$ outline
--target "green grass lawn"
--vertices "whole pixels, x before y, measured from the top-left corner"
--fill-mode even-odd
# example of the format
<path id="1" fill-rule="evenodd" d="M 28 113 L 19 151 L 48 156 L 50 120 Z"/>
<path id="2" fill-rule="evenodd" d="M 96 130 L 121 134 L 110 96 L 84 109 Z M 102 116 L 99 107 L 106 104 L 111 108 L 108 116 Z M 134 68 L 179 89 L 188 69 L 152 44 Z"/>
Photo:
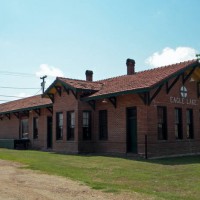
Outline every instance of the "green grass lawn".
<path id="1" fill-rule="evenodd" d="M 200 156 L 196 156 L 172 158 L 152 160 L 134 160 L 122 158 L 99 156 L 69 155 L 65 155 L 47 152 L 15 150 L 0 149 L 0 159 L 15 161 L 26 164 L 28 168 L 41 171 L 50 174 L 59 175 L 83 182 L 84 183 L 95 189 L 100 189 L 107 192 L 136 192 L 140 194 L 158 199 L 184 199 L 191 200 L 200 198 Z"/>

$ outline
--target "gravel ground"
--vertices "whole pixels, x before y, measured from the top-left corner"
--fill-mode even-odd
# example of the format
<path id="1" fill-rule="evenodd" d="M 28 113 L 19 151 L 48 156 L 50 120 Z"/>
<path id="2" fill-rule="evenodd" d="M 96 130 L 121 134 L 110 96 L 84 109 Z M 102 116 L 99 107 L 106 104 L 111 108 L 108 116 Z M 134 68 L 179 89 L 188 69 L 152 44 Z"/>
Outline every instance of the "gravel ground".
<path id="1" fill-rule="evenodd" d="M 18 163 L 0 160 L 0 200 L 69 200 L 73 199 L 78 200 L 101 200 L 105 199 L 110 200 L 116 199 L 115 200 L 147 199 L 136 193 L 134 194 L 119 194 L 105 193 L 101 191 L 94 190 L 85 185 L 78 182 L 67 179 L 62 177 L 51 175 L 44 174 L 36 171 L 25 169 L 19 168 L 23 165 L 18 164 Z"/>

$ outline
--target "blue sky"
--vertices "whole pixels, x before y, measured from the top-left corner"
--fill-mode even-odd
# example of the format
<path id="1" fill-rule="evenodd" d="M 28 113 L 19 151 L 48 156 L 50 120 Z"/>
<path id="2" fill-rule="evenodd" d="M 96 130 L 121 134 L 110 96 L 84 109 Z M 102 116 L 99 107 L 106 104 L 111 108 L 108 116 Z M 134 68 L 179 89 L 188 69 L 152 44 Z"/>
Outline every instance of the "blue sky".
<path id="1" fill-rule="evenodd" d="M 89 69 L 94 71 L 94 80 L 96 80 L 126 74 L 126 67 L 125 63 L 127 58 L 135 59 L 136 63 L 136 71 L 139 71 L 166 64 L 170 61 L 177 62 L 193 58 L 200 49 L 200 27 L 198 24 L 200 17 L 200 0 L 135 0 L 0 0 L 0 76 L 1 80 L 0 89 L 0 100 L 11 100 L 16 98 L 4 97 L 5 96 L 19 96 L 34 95 L 40 90 L 40 76 L 48 74 L 47 85 L 54 80 L 56 75 L 79 79 L 85 79 L 85 70 Z M 10 74 L 5 75 L 4 71 L 9 72 L 27 73 L 33 75 L 27 76 Z M 4 87 L 37 88 L 36 90 L 3 88 Z"/>

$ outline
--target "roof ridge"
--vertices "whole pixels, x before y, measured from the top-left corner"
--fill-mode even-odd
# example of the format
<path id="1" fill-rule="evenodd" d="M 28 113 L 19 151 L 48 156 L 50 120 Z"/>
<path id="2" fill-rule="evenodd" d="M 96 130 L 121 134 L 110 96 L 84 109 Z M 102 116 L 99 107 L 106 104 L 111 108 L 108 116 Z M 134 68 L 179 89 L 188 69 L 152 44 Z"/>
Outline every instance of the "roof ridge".
<path id="1" fill-rule="evenodd" d="M 170 67 L 182 64 L 187 63 L 198 61 L 198 59 L 194 59 L 186 61 L 185 61 L 173 64 L 161 66 L 153 68 L 140 71 L 139 71 L 132 75 L 135 75 L 140 74 L 145 72 L 154 71 L 158 69 L 161 69 Z M 100 82 L 109 80 L 118 78 L 127 76 L 131 76 L 130 75 L 124 74 L 125 75 L 121 75 L 113 77 L 102 79 L 95 82 Z"/>
<path id="2" fill-rule="evenodd" d="M 65 79 L 75 81 L 80 81 L 88 83 L 98 83 L 99 85 L 99 82 L 97 81 L 89 81 L 80 79 L 76 79 L 63 77 L 57 77 L 57 79 Z"/>
<path id="3" fill-rule="evenodd" d="M 101 83 L 102 81 L 106 81 L 112 79 L 118 78 L 126 76 L 130 76 L 125 74 L 123 75 L 121 75 L 108 78 L 102 79 L 95 82 L 97 82 Z"/>
<path id="4" fill-rule="evenodd" d="M 167 65 L 161 66 L 154 68 L 149 69 L 137 72 L 137 73 L 141 73 L 149 71 L 154 71 L 154 70 L 166 68 L 178 65 L 182 64 L 186 64 L 191 62 L 198 61 L 198 59 L 194 59 L 190 60 L 177 63 Z"/>
<path id="5" fill-rule="evenodd" d="M 65 77 L 57 77 L 57 79 L 61 78 L 59 79 L 65 79 L 77 81 L 85 81 L 86 83 L 86 80 L 78 79 L 69 78 Z"/>

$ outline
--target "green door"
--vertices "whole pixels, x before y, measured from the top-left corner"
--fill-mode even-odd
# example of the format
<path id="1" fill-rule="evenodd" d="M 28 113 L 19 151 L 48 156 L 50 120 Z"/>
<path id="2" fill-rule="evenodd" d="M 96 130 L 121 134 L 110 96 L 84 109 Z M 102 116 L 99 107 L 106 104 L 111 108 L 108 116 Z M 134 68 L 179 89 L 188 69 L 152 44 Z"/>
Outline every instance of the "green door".
<path id="1" fill-rule="evenodd" d="M 137 153 L 137 111 L 136 107 L 132 107 L 134 108 L 127 108 L 127 152 L 136 153 Z"/>
<path id="2" fill-rule="evenodd" d="M 52 118 L 53 117 L 49 116 L 47 118 L 47 148 L 52 148 Z"/>

